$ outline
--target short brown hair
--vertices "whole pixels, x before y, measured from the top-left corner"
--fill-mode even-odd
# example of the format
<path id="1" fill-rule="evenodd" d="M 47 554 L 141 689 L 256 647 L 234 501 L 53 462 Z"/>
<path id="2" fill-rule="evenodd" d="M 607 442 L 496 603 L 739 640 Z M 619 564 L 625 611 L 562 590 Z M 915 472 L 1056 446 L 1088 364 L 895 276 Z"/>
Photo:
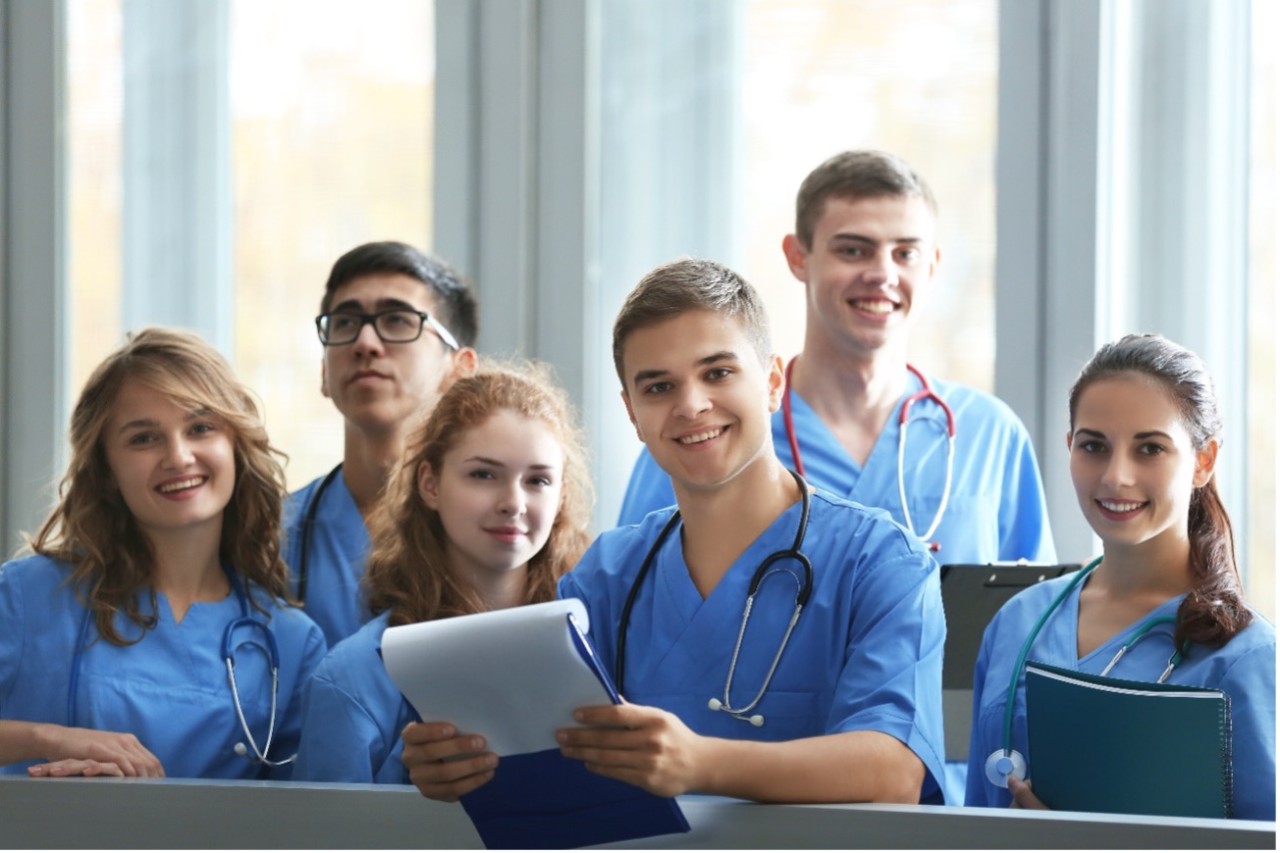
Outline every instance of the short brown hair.
<path id="1" fill-rule="evenodd" d="M 915 196 L 924 200 L 936 218 L 938 211 L 936 200 L 927 183 L 902 159 L 891 153 L 875 150 L 855 150 L 835 154 L 811 171 L 802 183 L 796 198 L 795 234 L 806 249 L 811 248 L 815 228 L 828 200 L 833 197 L 848 199 L 907 196 Z"/>
<path id="2" fill-rule="evenodd" d="M 743 329 L 763 363 L 769 358 L 771 347 L 766 310 L 758 294 L 748 282 L 727 266 L 707 260 L 685 258 L 662 265 L 649 272 L 628 295 L 615 321 L 613 332 L 613 355 L 618 375 L 625 391 L 626 381 L 623 371 L 623 351 L 627 337 L 637 329 L 665 321 L 695 310 L 706 310 L 741 319 Z"/>

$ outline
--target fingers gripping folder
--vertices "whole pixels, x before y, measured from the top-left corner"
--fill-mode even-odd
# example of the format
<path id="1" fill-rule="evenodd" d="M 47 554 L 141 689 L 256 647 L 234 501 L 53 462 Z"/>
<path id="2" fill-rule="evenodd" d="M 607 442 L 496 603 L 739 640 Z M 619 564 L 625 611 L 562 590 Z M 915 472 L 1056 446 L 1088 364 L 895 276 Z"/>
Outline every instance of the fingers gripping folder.
<path id="1" fill-rule="evenodd" d="M 493 779 L 460 800 L 487 848 L 568 848 L 688 831 L 688 822 L 674 799 L 658 797 L 632 785 L 591 773 L 581 762 L 563 757 L 555 739 L 556 729 L 575 725 L 573 710 L 584 705 L 618 704 L 621 700 L 587 639 L 588 616 L 580 600 L 570 599 L 390 628 L 382 637 L 382 656 L 390 676 L 423 719 L 450 721 L 459 731 L 481 734 L 500 759 Z"/>

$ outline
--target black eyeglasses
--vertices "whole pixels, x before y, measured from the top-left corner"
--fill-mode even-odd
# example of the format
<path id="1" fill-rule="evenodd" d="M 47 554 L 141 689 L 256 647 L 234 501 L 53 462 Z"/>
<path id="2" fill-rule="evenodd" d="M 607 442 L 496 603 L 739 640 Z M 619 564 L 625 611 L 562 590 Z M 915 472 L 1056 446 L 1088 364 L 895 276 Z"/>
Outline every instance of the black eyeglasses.
<path id="1" fill-rule="evenodd" d="M 380 340 L 387 343 L 408 343 L 420 339 L 424 326 L 428 326 L 452 351 L 460 348 L 453 335 L 441 324 L 427 313 L 407 308 L 394 308 L 370 314 L 342 311 L 319 315 L 315 319 L 318 334 L 323 346 L 335 346 L 348 344 L 355 341 L 366 324 L 372 324 Z"/>

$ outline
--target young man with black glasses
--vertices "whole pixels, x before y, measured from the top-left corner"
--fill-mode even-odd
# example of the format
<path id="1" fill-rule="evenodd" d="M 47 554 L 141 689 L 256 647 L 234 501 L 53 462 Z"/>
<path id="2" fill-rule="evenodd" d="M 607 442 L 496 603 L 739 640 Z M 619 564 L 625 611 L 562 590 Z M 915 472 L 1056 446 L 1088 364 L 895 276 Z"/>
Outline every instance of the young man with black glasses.
<path id="1" fill-rule="evenodd" d="M 366 521 L 375 507 L 390 471 L 400 457 L 410 433 L 453 381 L 476 370 L 477 305 L 468 285 L 447 264 L 406 244 L 390 241 L 367 243 L 352 249 L 334 262 L 315 325 L 324 348 L 321 389 L 343 415 L 345 422 L 343 463 L 293 494 L 286 510 L 286 560 L 294 576 L 294 592 L 323 631 L 330 647 L 356 630 L 368 617 L 358 588 L 369 543 Z"/>

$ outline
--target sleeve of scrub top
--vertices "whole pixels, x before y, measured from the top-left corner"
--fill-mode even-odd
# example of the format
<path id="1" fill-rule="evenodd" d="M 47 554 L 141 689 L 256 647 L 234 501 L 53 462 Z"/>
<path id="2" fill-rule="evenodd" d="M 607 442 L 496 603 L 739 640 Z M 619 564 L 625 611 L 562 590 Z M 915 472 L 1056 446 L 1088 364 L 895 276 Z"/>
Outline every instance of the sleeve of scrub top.
<path id="1" fill-rule="evenodd" d="M 669 476 L 654 460 L 647 448 L 643 448 L 633 468 L 618 519 L 618 527 L 638 523 L 650 512 L 674 505 L 676 500 Z"/>
<path id="2" fill-rule="evenodd" d="M 378 766 L 384 762 L 393 745 L 387 742 L 378 723 L 365 705 L 335 682 L 332 670 L 326 661 L 311 679 L 304 704 L 301 742 L 293 776 L 293 781 L 315 781 L 372 783 Z"/>
<path id="3" fill-rule="evenodd" d="M 979 652 L 975 663 L 972 721 L 964 806 L 1000 807 L 1009 805 L 1011 798 L 1007 790 L 993 785 L 986 778 L 986 757 L 1003 745 L 989 741 L 980 722 L 981 711 L 989 701 L 986 696 L 990 665 L 989 657 L 991 640 L 997 629 L 995 624 L 1001 617 L 998 613 L 993 622 L 984 633 Z M 1011 656 L 1018 654 L 1016 649 L 1006 649 L 1005 654 Z M 999 683 L 997 679 L 990 689 L 998 689 Z M 1007 677 L 1004 681 L 1006 694 L 1008 682 Z"/>
<path id="4" fill-rule="evenodd" d="M 23 605 L 20 585 L 12 572 L 7 572 L 8 564 L 0 566 L 0 716 L 4 716 L 3 711 L 9 704 L 9 698 L 15 684 L 24 649 L 25 625 L 25 609 Z"/>
<path id="5" fill-rule="evenodd" d="M 884 557 L 873 554 L 863 556 L 867 566 L 853 590 L 854 601 L 847 657 L 838 683 L 827 728 L 829 732 L 872 730 L 891 735 L 908 746 L 920 759 L 927 771 L 922 793 L 927 797 L 941 786 L 944 754 L 942 738 L 941 679 L 945 627 L 936 562 L 921 549 Z"/>
<path id="6" fill-rule="evenodd" d="M 1057 561 L 1056 551 L 1052 537 L 1043 486 L 1033 447 L 1024 427 L 1018 422 L 1015 441 L 1009 446 L 1004 468 L 1003 500 L 1000 509 L 1000 534 L 999 559 L 1009 561 L 1024 559 L 1034 562 L 1053 563 Z"/>
<path id="7" fill-rule="evenodd" d="M 1275 704 L 1276 694 L 1276 671 L 1275 648 L 1273 644 L 1252 647 L 1232 664 L 1219 685 L 1231 698 L 1234 813 L 1237 818 L 1274 821 L 1276 812 L 1275 746 L 1276 726 Z"/>
<path id="8" fill-rule="evenodd" d="M 305 623 L 305 627 L 291 626 L 290 630 L 301 634 L 298 650 L 295 654 L 300 663 L 293 690 L 279 724 L 280 728 L 277 734 L 280 746 L 272 748 L 273 757 L 293 755 L 299 749 L 307 688 L 324 659 L 327 649 L 323 634 L 319 627 L 300 610 L 291 608 L 275 613 L 275 620 L 294 619 Z M 271 769 L 268 775 L 273 780 L 291 780 L 294 776 L 296 762 Z M 292 656 L 287 648 L 280 648 L 282 667 Z M 277 636 L 284 632 L 277 629 Z"/>

